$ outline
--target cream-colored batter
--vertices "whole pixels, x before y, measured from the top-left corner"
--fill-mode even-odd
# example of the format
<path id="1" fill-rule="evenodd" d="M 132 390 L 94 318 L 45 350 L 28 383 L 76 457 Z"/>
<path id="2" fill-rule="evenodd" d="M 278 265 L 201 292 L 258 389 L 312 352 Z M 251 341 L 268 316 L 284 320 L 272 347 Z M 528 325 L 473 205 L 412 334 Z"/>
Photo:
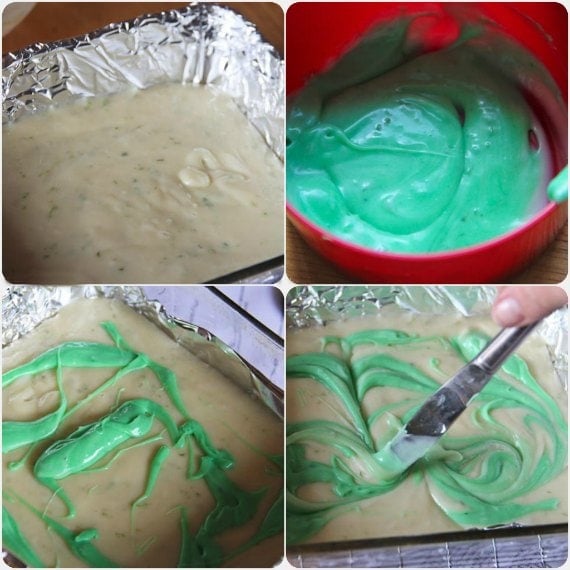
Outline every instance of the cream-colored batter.
<path id="1" fill-rule="evenodd" d="M 388 345 L 375 345 L 369 342 L 354 344 L 349 356 L 343 353 L 339 344 L 330 343 L 324 348 L 323 339 L 330 336 L 344 338 L 358 331 L 394 329 L 423 337 L 452 337 L 475 330 L 493 336 L 499 331 L 489 318 L 415 315 L 385 308 L 380 316 L 329 323 L 323 327 L 288 330 L 287 338 L 287 357 L 325 352 L 343 357 L 345 362 L 354 364 L 366 356 L 382 354 L 410 363 L 439 383 L 446 381 L 466 363 L 437 338 L 420 342 Z M 451 520 L 437 503 L 454 509 L 458 506 L 427 477 L 416 472 L 389 492 L 349 503 L 337 510 L 317 532 L 310 536 L 299 533 L 292 542 L 323 542 L 426 534 L 459 531 L 463 527 Z M 292 426 L 298 422 L 317 420 L 335 423 L 354 431 L 354 421 L 346 403 L 323 384 L 300 374 L 291 375 L 292 367 L 288 365 L 287 389 L 288 463 L 291 457 Z M 372 419 L 374 412 L 383 406 L 393 405 L 390 412 L 396 417 L 425 399 L 426 395 L 411 388 L 404 391 L 397 381 L 394 386 L 373 387 L 359 400 L 362 415 L 367 422 L 376 451 L 398 431 L 392 416 L 384 413 L 377 421 Z M 553 368 L 547 347 L 537 334 L 525 341 L 517 353 L 528 363 L 530 371 L 545 391 L 557 402 L 563 415 L 567 419 L 567 394 Z M 526 505 L 555 497 L 560 501 L 556 509 L 533 512 L 516 521 L 527 525 L 567 521 L 567 468 L 555 478 L 516 500 Z M 307 459 L 329 464 L 333 457 L 340 457 L 350 468 L 350 473 L 367 483 L 378 483 L 363 458 L 366 454 L 349 457 L 334 446 L 341 441 L 333 437 L 330 442 L 317 443 L 317 436 L 313 433 L 302 439 Z M 493 417 L 506 427 L 509 434 L 518 434 L 523 442 L 529 435 L 520 410 L 513 406 L 494 410 Z M 333 491 L 330 484 L 316 483 L 304 484 L 296 490 L 295 495 L 314 504 L 327 499 L 337 504 L 342 500 Z M 448 432 L 449 437 L 485 435 L 484 428 L 475 428 L 471 413 L 479 404 L 473 403 Z M 539 425 L 531 424 L 532 440 L 535 447 L 549 456 L 553 454 L 552 443 Z M 364 371 L 356 382 L 357 389 L 363 389 Z M 525 393 L 528 388 L 515 381 L 515 387 Z M 493 503 L 492 491 L 489 486 L 488 500 Z M 292 528 L 292 521 L 288 519 L 288 529 Z M 287 485 L 291 488 L 290 476 Z"/>
<path id="2" fill-rule="evenodd" d="M 42 512 L 74 531 L 97 528 L 101 535 L 94 543 L 102 553 L 123 567 L 176 567 L 181 546 L 180 505 L 187 508 L 191 539 L 215 504 L 204 479 L 187 480 L 188 453 L 187 448 L 173 449 L 161 471 L 154 492 L 134 512 L 134 528 L 131 528 L 131 505 L 142 493 L 146 485 L 150 462 L 160 443 L 169 444 L 164 427 L 157 422 L 150 435 L 163 434 L 163 440 L 127 450 L 106 470 L 74 474 L 59 482 L 77 508 L 76 518 L 65 518 L 66 506 L 32 475 L 33 462 L 48 443 L 41 442 L 23 468 L 13 471 L 7 469 L 8 463 L 22 457 L 27 447 L 3 455 L 3 477 L 4 503 L 45 563 L 65 567 L 78 567 L 86 565 L 74 556 L 56 533 L 48 530 L 45 523 L 19 502 L 6 500 L 13 492 L 23 497 Z M 225 531 L 219 538 L 224 553 L 231 552 L 254 534 L 271 506 L 282 491 L 282 476 L 267 454 L 283 455 L 282 423 L 258 401 L 250 397 L 228 379 L 175 343 L 148 321 L 119 301 L 97 299 L 74 302 L 3 351 L 3 368 L 5 372 L 27 362 L 47 349 L 68 341 L 92 341 L 113 344 L 99 325 L 104 321 L 112 321 L 133 349 L 144 353 L 176 374 L 184 402 L 193 418 L 202 424 L 216 447 L 226 449 L 235 457 L 235 466 L 226 472 L 232 481 L 247 491 L 266 489 L 254 517 L 243 526 Z M 49 441 L 69 435 L 77 426 L 88 424 L 109 413 L 117 404 L 135 398 L 149 398 L 163 406 L 179 425 L 183 418 L 151 371 L 147 368 L 128 374 L 70 417 Z M 36 419 L 56 409 L 60 400 L 54 370 L 18 379 L 3 390 L 3 421 Z M 112 375 L 114 368 L 64 368 L 63 385 L 70 408 Z M 283 552 L 283 535 L 278 533 L 228 561 L 229 566 L 270 566 L 279 560 Z"/>
<path id="3" fill-rule="evenodd" d="M 283 254 L 283 165 L 229 97 L 210 87 L 170 84 L 104 97 L 82 99 L 73 104 L 23 118 L 3 128 L 3 267 L 5 278 L 14 283 L 182 283 L 207 281 Z"/>

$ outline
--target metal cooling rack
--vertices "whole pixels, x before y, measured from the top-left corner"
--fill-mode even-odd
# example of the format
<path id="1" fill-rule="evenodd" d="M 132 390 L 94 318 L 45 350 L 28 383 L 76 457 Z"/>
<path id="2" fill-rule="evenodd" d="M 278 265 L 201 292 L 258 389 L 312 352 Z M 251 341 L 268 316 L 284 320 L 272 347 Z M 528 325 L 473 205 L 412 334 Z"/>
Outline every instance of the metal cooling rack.
<path id="1" fill-rule="evenodd" d="M 551 568 L 562 566 L 568 560 L 568 534 L 563 532 L 536 534 L 513 537 L 492 537 L 485 539 L 449 541 L 426 545 L 402 544 L 383 547 L 341 549 L 332 551 L 323 550 L 288 553 L 287 558 L 292 565 L 299 568 L 321 568 L 325 567 L 364 568 L 370 567 L 381 568 L 510 568 L 526 567 Z"/>

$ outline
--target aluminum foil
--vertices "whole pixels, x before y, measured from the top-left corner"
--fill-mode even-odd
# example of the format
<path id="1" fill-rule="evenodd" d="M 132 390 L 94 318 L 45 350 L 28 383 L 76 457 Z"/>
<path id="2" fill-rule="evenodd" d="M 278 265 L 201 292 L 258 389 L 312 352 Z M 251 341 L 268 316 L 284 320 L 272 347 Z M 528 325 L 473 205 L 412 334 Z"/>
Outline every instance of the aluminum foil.
<path id="1" fill-rule="evenodd" d="M 23 114 L 33 113 L 81 96 L 104 96 L 131 88 L 144 89 L 164 82 L 174 82 L 210 85 L 219 89 L 232 97 L 251 122 L 262 134 L 267 143 L 279 157 L 283 157 L 284 93 L 284 64 L 276 50 L 262 39 L 254 25 L 228 8 L 206 3 L 194 3 L 183 9 L 142 16 L 126 22 L 111 24 L 86 35 L 47 44 L 37 43 L 15 53 L 9 53 L 3 57 L 2 102 L 3 122 L 13 121 Z"/>
<path id="2" fill-rule="evenodd" d="M 299 545 L 288 548 L 288 560 L 295 567 L 430 567 L 434 568 L 475 567 L 499 567 L 558 566 L 567 559 L 567 525 L 546 525 L 534 527 L 522 527 L 516 524 L 481 531 L 464 531 L 443 535 Z M 391 305 L 398 307 L 404 312 L 435 315 L 458 314 L 465 316 L 488 315 L 497 290 L 490 286 L 463 287 L 375 286 L 299 286 L 291 289 L 286 299 L 286 323 L 288 329 L 323 326 L 327 323 L 375 314 L 382 318 L 382 308 Z M 557 377 L 567 390 L 568 374 L 568 309 L 564 308 L 555 312 L 541 322 L 536 331 L 546 342 Z"/>
<path id="3" fill-rule="evenodd" d="M 268 379 L 243 359 L 230 347 L 216 336 L 201 327 L 187 322 L 170 315 L 159 302 L 148 299 L 140 287 L 108 286 L 41 287 L 33 286 L 19 286 L 6 289 L 2 302 L 2 345 L 6 346 L 29 332 L 42 322 L 54 315 L 64 306 L 80 298 L 106 297 L 120 300 L 148 319 L 177 343 L 239 385 L 252 396 L 258 398 L 278 416 L 283 418 L 283 392 Z"/>
<path id="4" fill-rule="evenodd" d="M 395 305 L 406 311 L 422 314 L 442 315 L 449 314 L 458 314 L 465 317 L 489 314 L 497 289 L 490 286 L 442 286 L 438 287 L 400 286 L 301 286 L 291 289 L 287 297 L 286 318 L 287 327 L 299 328 L 324 325 L 328 322 L 377 314 L 381 314 L 382 306 Z M 536 331 L 544 339 L 552 358 L 555 370 L 562 384 L 567 388 L 568 376 L 568 309 L 564 308 L 553 313 L 539 324 Z"/>
<path id="5" fill-rule="evenodd" d="M 381 308 L 387 305 L 395 305 L 409 311 L 418 313 L 441 314 L 458 313 L 464 316 L 484 314 L 488 312 L 496 293 L 496 287 L 430 286 L 425 287 L 417 286 L 301 286 L 291 290 L 287 298 L 287 325 L 297 327 L 324 325 L 329 321 L 378 314 Z"/>

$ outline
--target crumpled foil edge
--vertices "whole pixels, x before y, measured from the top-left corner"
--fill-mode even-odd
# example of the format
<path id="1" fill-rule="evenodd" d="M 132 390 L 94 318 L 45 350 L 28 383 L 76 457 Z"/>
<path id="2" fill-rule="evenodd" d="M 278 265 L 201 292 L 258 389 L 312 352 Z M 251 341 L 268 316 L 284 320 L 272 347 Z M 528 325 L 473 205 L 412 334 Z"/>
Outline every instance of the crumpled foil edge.
<path id="1" fill-rule="evenodd" d="M 396 306 L 407 312 L 436 315 L 457 314 L 466 317 L 488 315 L 496 294 L 496 288 L 492 286 L 297 286 L 290 290 L 286 300 L 286 328 L 299 328 L 323 326 L 328 322 L 376 314 L 381 316 L 382 307 L 390 305 Z M 568 390 L 568 307 L 556 311 L 543 320 L 535 331 L 543 338 L 550 352 L 555 370 L 562 385 Z"/>
<path id="2" fill-rule="evenodd" d="M 13 121 L 23 114 L 35 112 L 76 97 L 106 95 L 134 87 L 140 89 L 167 82 L 206 84 L 221 90 L 231 96 L 275 153 L 283 160 L 284 104 L 284 62 L 274 47 L 264 41 L 254 25 L 229 8 L 207 3 L 192 3 L 187 8 L 146 15 L 124 22 L 113 23 L 87 34 L 56 42 L 38 43 L 3 57 L 2 100 L 4 122 Z"/>
<path id="3" fill-rule="evenodd" d="M 169 314 L 160 302 L 148 299 L 141 287 L 131 286 L 44 286 L 13 286 L 5 291 L 2 301 L 2 347 L 7 346 L 26 334 L 57 313 L 62 307 L 82 298 L 93 298 L 100 297 L 119 300 L 127 305 L 146 318 L 172 339 L 190 352 L 237 384 L 253 397 L 257 398 L 280 418 L 284 416 L 284 400 L 283 391 L 214 334 L 199 326 L 185 321 Z"/>
<path id="4" fill-rule="evenodd" d="M 393 304 L 406 312 L 437 315 L 458 314 L 466 317 L 488 315 L 496 294 L 496 288 L 492 286 L 395 286 L 299 286 L 291 289 L 286 300 L 286 328 L 298 328 L 323 326 L 328 322 L 376 314 L 381 316 L 382 307 Z M 568 307 L 556 311 L 542 321 L 535 330 L 545 342 L 551 356 L 555 372 L 562 385 L 568 390 Z"/>

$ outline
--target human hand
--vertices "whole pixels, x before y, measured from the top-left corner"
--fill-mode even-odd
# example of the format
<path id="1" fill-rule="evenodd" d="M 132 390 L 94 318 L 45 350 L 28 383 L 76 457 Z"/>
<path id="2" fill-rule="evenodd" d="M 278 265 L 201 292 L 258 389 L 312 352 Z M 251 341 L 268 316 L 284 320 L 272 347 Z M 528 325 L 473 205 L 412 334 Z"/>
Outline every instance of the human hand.
<path id="1" fill-rule="evenodd" d="M 498 293 L 492 308 L 492 318 L 499 325 L 504 327 L 521 326 L 529 324 L 545 317 L 568 302 L 567 294 L 562 288 L 554 286 L 507 286 L 498 288 Z"/>

